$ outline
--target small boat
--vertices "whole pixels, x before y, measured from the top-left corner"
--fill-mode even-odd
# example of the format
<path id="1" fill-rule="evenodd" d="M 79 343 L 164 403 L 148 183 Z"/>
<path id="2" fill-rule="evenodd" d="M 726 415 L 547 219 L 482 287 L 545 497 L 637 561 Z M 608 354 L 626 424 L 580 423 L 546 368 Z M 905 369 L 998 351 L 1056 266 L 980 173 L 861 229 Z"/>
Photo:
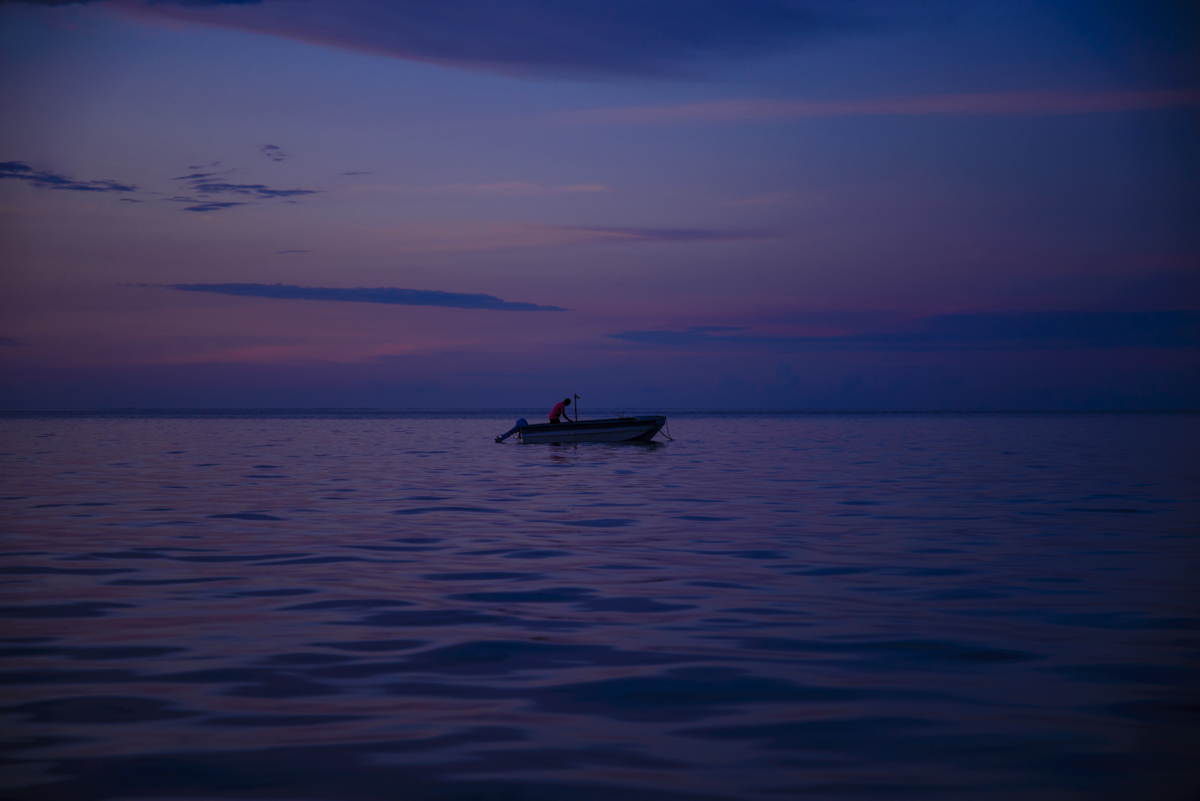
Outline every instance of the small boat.
<path id="1" fill-rule="evenodd" d="M 629 442 L 649 442 L 666 423 L 666 417 L 662 415 L 649 416 L 636 416 L 569 422 L 536 424 L 532 425 L 523 419 L 518 420 L 514 428 L 502 435 L 495 437 L 498 443 L 515 434 L 521 442 L 528 444 L 568 444 L 590 442 L 608 443 Z"/>

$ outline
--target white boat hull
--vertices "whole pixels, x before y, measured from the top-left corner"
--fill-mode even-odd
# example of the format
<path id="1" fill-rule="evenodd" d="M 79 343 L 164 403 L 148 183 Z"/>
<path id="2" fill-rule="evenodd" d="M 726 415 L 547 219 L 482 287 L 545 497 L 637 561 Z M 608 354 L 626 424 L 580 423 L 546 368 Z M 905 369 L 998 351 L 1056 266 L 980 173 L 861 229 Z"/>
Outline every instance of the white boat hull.
<path id="1" fill-rule="evenodd" d="M 619 418 L 550 424 L 530 425 L 519 427 L 517 432 L 521 442 L 528 444 L 616 443 L 621 442 L 648 442 L 666 423 L 666 417 L 660 415 Z"/>

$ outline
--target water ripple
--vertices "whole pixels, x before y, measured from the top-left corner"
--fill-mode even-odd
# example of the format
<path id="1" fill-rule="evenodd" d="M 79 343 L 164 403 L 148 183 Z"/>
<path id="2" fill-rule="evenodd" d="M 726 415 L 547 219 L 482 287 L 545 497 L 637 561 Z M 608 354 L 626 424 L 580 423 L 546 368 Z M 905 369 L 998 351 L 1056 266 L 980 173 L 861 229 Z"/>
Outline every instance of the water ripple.
<path id="1" fill-rule="evenodd" d="M 1194 577 L 1200 573 L 1200 417 L 1192 415 L 689 415 L 674 419 L 675 441 L 652 447 L 495 445 L 512 420 L 483 415 L 298 414 L 277 416 L 1 417 L 5 550 L 0 556 L 0 714 L 8 725 L 6 796 L 34 801 L 175 798 L 404 799 L 647 799 L 1086 798 L 1183 797 L 1196 788 L 1192 745 L 1200 732 L 1200 605 Z"/>

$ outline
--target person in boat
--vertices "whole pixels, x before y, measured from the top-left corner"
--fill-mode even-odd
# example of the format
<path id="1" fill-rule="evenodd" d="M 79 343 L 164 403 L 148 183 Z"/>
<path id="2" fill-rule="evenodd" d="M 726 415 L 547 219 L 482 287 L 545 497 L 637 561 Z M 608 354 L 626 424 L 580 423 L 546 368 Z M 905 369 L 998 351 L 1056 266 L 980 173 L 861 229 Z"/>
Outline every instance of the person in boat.
<path id="1" fill-rule="evenodd" d="M 566 398 L 554 406 L 549 416 L 550 423 L 555 424 L 559 424 L 562 417 L 566 417 L 568 422 L 574 422 L 567 414 L 566 409 L 571 403 L 571 398 Z"/>

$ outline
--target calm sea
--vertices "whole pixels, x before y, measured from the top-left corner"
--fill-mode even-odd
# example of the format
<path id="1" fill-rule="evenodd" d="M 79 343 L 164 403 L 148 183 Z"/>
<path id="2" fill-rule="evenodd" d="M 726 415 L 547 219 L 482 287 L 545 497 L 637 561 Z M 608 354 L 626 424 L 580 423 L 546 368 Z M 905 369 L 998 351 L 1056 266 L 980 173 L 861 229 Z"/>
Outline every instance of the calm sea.
<path id="1" fill-rule="evenodd" d="M 10 415 L 0 418 L 3 542 L 0 564 L 0 719 L 4 724 L 7 799 L 538 799 L 1060 799 L 1195 798 L 1200 786 L 1200 416 L 1161 414 L 671 414 L 671 440 L 647 445 L 546 446 L 491 441 L 512 425 L 514 414 L 330 414 Z"/>

